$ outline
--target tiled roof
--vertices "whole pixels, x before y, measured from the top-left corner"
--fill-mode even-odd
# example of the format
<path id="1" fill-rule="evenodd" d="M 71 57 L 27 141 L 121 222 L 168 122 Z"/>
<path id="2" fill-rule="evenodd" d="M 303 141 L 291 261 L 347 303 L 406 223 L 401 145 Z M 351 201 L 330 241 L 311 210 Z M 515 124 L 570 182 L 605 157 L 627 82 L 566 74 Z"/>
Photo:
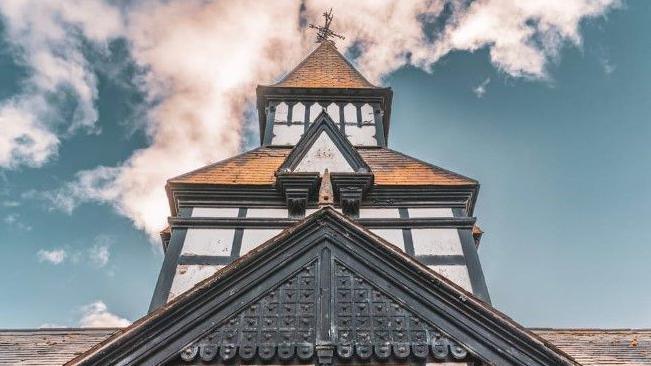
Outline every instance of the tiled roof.
<path id="1" fill-rule="evenodd" d="M 58 329 L 14 330 L 0 330 L 0 365 L 21 365 L 58 366 L 62 365 L 74 357 L 86 351 L 120 329 L 115 328 L 101 329 L 83 329 L 63 328 Z"/>
<path id="2" fill-rule="evenodd" d="M 168 183 L 175 184 L 258 185 L 269 185 L 274 183 L 274 174 L 292 149 L 279 147 L 261 147 L 250 151 L 177 177 L 170 179 Z M 359 153 L 369 166 L 374 174 L 375 184 L 380 185 L 441 185 L 445 186 L 466 185 L 476 185 L 476 181 L 389 149 L 383 148 L 357 148 Z"/>
<path id="3" fill-rule="evenodd" d="M 248 185 L 265 185 L 274 183 L 274 174 L 290 152 L 290 149 L 284 148 L 267 148 L 261 147 L 230 158 L 171 179 L 167 182 L 174 183 L 208 184 L 231 185 L 229 184 Z"/>
<path id="4" fill-rule="evenodd" d="M 369 82 L 354 68 L 336 48 L 333 42 L 329 41 L 324 41 L 297 66 L 280 81 L 272 86 L 279 87 L 320 88 L 377 88 Z"/>
<path id="5" fill-rule="evenodd" d="M 547 340 L 570 355 L 583 366 L 602 366 L 606 365 L 633 366 L 651 365 L 651 329 L 640 330 L 576 329 L 531 329 L 538 335 Z"/>
<path id="6" fill-rule="evenodd" d="M 578 329 L 530 329 L 535 333 L 547 340 L 571 356 L 584 366 L 638 366 L 651 365 L 651 330 L 600 330 Z M 120 329 L 119 328 L 99 329 L 70 329 L 6 330 L 0 330 L 0 365 L 37 365 L 46 366 L 61 365 L 81 353 L 89 349 Z"/>
<path id="7" fill-rule="evenodd" d="M 361 156 L 371 168 L 374 175 L 374 182 L 378 185 L 473 185 L 478 183 L 474 180 L 430 164 L 390 149 L 382 148 L 357 149 Z"/>

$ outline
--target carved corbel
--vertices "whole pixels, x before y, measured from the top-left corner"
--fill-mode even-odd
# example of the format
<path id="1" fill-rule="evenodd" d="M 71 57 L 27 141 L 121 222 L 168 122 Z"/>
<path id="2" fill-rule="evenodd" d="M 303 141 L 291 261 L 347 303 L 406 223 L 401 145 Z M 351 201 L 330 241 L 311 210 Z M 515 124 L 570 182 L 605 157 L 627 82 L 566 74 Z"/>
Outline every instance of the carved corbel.
<path id="1" fill-rule="evenodd" d="M 300 173 L 278 172 L 276 175 L 276 186 L 285 199 L 289 212 L 289 217 L 303 217 L 309 201 L 315 201 L 317 197 L 320 178 L 318 173 Z"/>

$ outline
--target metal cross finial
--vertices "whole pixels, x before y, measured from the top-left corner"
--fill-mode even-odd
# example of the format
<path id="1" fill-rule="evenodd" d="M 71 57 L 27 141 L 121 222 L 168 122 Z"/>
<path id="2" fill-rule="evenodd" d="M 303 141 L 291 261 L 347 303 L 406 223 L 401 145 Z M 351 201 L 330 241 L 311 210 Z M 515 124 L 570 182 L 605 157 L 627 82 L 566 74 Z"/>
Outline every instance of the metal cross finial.
<path id="1" fill-rule="evenodd" d="M 325 19 L 325 26 L 316 26 L 312 24 L 309 24 L 309 28 L 317 29 L 317 38 L 316 42 L 318 43 L 329 40 L 329 38 L 336 37 L 343 40 L 345 37 L 341 35 L 335 33 L 330 29 L 330 25 L 332 21 L 333 17 L 332 12 L 332 7 L 328 12 L 324 12 L 323 15 Z"/>

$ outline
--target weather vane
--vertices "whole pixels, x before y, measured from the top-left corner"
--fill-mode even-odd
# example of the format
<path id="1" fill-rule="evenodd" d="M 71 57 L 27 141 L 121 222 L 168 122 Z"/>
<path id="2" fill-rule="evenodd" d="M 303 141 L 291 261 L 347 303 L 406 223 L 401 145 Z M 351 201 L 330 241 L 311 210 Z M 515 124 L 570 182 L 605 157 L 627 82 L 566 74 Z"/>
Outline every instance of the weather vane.
<path id="1" fill-rule="evenodd" d="M 329 38 L 336 37 L 343 40 L 346 38 L 341 35 L 335 33 L 330 29 L 330 25 L 332 21 L 333 17 L 332 12 L 332 7 L 328 12 L 324 12 L 323 15 L 325 19 L 325 26 L 316 26 L 313 24 L 309 24 L 309 28 L 317 29 L 317 43 L 329 40 Z"/>

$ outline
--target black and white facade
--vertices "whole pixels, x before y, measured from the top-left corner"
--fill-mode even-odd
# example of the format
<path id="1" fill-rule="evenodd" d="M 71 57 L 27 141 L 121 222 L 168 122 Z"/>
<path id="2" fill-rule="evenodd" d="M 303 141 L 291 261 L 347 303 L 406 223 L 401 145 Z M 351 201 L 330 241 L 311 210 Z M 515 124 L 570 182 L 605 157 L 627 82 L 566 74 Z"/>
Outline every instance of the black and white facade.
<path id="1" fill-rule="evenodd" d="M 355 364 L 529 365 L 578 365 L 570 357 L 492 308 L 477 251 L 478 237 L 472 235 L 476 224 L 473 212 L 479 186 L 476 181 L 431 165 L 387 148 L 392 90 L 372 86 L 339 53 L 332 42 L 325 41 L 277 85 L 257 87 L 261 147 L 169 180 L 166 186 L 171 210 L 169 229 L 162 233 L 165 256 L 148 315 L 68 363 L 72 365 L 194 365 L 271 364 L 318 365 Z"/>

